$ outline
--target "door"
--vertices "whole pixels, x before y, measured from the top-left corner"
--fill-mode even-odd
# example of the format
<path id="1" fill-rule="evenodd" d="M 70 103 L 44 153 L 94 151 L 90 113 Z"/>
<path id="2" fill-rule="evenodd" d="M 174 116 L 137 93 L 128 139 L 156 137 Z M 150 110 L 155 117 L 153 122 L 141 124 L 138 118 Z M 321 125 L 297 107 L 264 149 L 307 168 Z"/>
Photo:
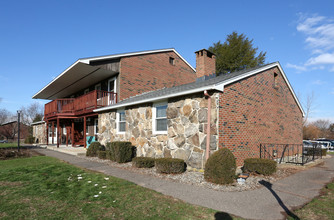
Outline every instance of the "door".
<path id="1" fill-rule="evenodd" d="M 108 80 L 108 92 L 112 92 L 113 93 L 109 93 L 108 98 L 108 105 L 115 104 L 116 102 L 116 79 L 118 78 L 114 77 L 113 78 Z"/>
<path id="2" fill-rule="evenodd" d="M 50 144 L 52 144 L 52 126 L 53 125 L 49 124 L 48 133 L 48 139 L 49 137 L 48 142 Z M 53 138 L 54 136 L 53 141 L 54 139 L 53 144 L 57 144 L 57 126 L 54 126 L 54 130 L 53 135 L 54 133 Z"/>

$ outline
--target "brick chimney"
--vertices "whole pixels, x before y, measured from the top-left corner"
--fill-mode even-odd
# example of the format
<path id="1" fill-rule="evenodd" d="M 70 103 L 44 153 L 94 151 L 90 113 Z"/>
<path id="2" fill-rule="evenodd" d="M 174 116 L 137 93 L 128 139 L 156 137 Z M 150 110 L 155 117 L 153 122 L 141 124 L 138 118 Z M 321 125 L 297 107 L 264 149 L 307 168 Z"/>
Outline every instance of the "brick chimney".
<path id="1" fill-rule="evenodd" d="M 203 49 L 195 52 L 196 56 L 196 65 L 197 79 L 200 79 L 205 80 L 208 78 L 215 77 L 216 62 L 216 58 L 215 54 L 205 49 Z"/>

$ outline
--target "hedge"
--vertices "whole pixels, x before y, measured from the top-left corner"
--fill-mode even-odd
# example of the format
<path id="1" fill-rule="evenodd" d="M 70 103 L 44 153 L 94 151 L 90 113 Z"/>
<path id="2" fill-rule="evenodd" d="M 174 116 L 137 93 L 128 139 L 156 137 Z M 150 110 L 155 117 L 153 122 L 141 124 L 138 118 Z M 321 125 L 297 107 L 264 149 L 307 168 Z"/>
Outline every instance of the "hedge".
<path id="1" fill-rule="evenodd" d="M 132 166 L 139 168 L 149 168 L 154 167 L 155 163 L 155 159 L 154 158 L 146 157 L 136 157 L 132 159 Z"/>
<path id="2" fill-rule="evenodd" d="M 87 156 L 94 157 L 98 156 L 98 151 L 104 151 L 105 149 L 105 147 L 98 142 L 92 142 L 87 150 L 86 155 Z"/>
<path id="3" fill-rule="evenodd" d="M 184 160 L 175 158 L 160 158 L 155 160 L 155 166 L 158 173 L 174 174 L 183 173 L 185 170 L 185 165 Z"/>
<path id="4" fill-rule="evenodd" d="M 119 163 L 123 163 L 131 161 L 134 156 L 135 147 L 132 146 L 131 142 L 124 142 L 119 141 L 115 142 L 107 143 L 106 148 L 107 151 L 110 151 L 110 160 L 115 161 Z"/>
<path id="5" fill-rule="evenodd" d="M 271 160 L 267 159 L 257 158 L 248 158 L 244 160 L 244 164 L 243 171 L 246 172 L 255 172 L 259 174 L 268 175 L 270 175 L 276 172 L 277 166 L 277 165 L 276 161 Z"/>

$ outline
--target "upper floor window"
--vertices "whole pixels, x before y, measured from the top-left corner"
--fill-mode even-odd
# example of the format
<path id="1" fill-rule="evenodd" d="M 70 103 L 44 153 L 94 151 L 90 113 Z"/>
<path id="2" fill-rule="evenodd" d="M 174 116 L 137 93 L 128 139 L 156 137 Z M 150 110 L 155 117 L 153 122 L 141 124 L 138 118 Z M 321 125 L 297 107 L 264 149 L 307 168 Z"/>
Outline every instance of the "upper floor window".
<path id="1" fill-rule="evenodd" d="M 119 110 L 117 113 L 117 119 L 116 117 L 117 125 L 117 132 L 120 133 L 124 133 L 126 130 L 126 119 L 125 110 Z"/>
<path id="2" fill-rule="evenodd" d="M 158 134 L 167 134 L 167 113 L 166 115 L 167 109 L 167 103 L 165 102 L 161 103 L 157 103 L 153 105 L 152 114 L 153 118 L 152 119 L 153 127 L 153 133 Z"/>
<path id="3" fill-rule="evenodd" d="M 169 62 L 171 65 L 175 65 L 175 58 L 171 57 L 169 57 Z"/>
<path id="4" fill-rule="evenodd" d="M 89 91 L 89 89 L 85 89 L 84 92 L 84 94 L 87 94 Z"/>
<path id="5" fill-rule="evenodd" d="M 277 83 L 278 79 L 278 74 L 276 73 L 274 73 L 274 87 L 277 88 L 278 86 L 278 81 Z"/>

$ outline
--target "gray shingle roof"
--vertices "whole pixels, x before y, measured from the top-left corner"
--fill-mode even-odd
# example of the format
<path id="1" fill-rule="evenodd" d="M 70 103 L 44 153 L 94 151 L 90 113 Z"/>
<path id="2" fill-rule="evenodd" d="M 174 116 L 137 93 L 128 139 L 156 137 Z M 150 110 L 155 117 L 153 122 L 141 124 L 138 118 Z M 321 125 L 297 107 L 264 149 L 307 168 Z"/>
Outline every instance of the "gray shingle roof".
<path id="1" fill-rule="evenodd" d="M 177 95 L 188 90 L 192 90 L 203 87 L 207 87 L 209 86 L 218 84 L 223 83 L 231 79 L 238 77 L 242 77 L 242 75 L 246 75 L 250 72 L 259 69 L 261 69 L 276 63 L 277 62 L 273 63 L 272 63 L 257 67 L 234 72 L 225 74 L 222 74 L 216 77 L 203 81 L 190 83 L 170 88 L 165 88 L 141 94 L 124 100 L 112 106 L 112 108 L 116 108 L 131 104 L 132 103 L 134 104 L 139 102 L 144 103 L 146 99 L 147 100 L 153 100 L 151 99 L 167 96 L 172 96 L 173 98 L 173 94 Z M 95 111 L 101 111 L 109 109 L 108 106 L 107 107 L 101 108 Z"/>

